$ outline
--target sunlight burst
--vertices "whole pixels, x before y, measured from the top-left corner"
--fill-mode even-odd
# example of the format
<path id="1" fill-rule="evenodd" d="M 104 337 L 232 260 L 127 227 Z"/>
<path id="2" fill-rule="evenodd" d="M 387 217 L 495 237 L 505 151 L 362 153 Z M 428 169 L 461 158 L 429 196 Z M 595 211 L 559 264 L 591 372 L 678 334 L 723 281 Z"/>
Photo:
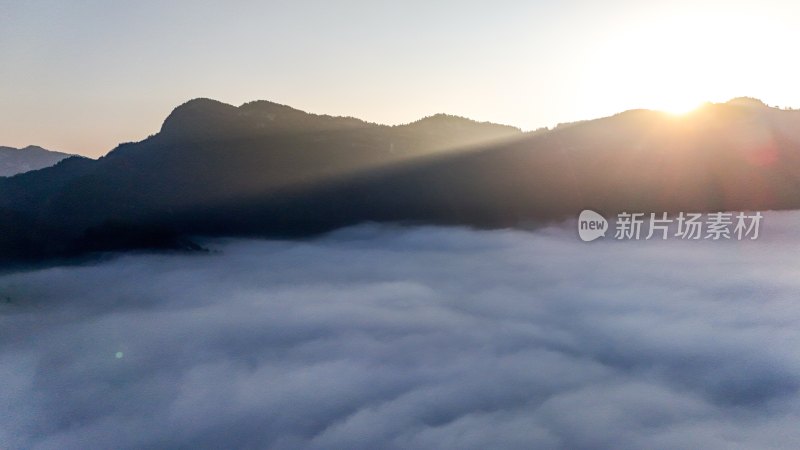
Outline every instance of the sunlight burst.
<path id="1" fill-rule="evenodd" d="M 788 42 L 785 28 L 767 18 L 742 14 L 723 16 L 696 13 L 659 17 L 658 21 L 638 24 L 616 31 L 607 39 L 598 41 L 592 52 L 581 96 L 582 109 L 584 117 L 596 117 L 636 108 L 659 110 L 680 115 L 692 111 L 706 102 L 723 102 L 742 95 L 755 95 L 768 98 L 780 97 L 776 87 L 760 85 L 758 89 L 749 88 L 773 62 L 785 59 L 784 49 L 774 43 Z M 777 78 L 787 75 L 783 72 L 773 75 Z"/>

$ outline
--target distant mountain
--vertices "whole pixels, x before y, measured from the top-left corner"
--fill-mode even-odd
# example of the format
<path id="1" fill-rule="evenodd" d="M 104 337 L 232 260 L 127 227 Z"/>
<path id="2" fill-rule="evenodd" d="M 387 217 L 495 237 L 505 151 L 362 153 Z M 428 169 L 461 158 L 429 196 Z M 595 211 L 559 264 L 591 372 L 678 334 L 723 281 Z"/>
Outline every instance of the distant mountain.
<path id="1" fill-rule="evenodd" d="M 30 146 L 20 149 L 0 146 L 0 177 L 12 176 L 17 174 L 52 166 L 71 155 L 64 153 L 52 151 L 36 146 Z"/>
<path id="2" fill-rule="evenodd" d="M 71 157 L 48 169 L 0 180 L 0 220 L 7 226 L 0 235 L 0 252 L 7 260 L 72 255 L 88 251 L 142 248 L 191 247 L 191 236 L 305 236 L 367 221 L 454 224 L 482 227 L 524 226 L 572 217 L 585 207 L 609 214 L 627 210 L 640 212 L 800 209 L 800 111 L 779 110 L 749 99 L 707 105 L 684 117 L 638 109 L 605 118 L 560 126 L 552 130 L 523 133 L 514 128 L 439 114 L 407 125 L 385 126 L 348 118 L 314 115 L 271 102 L 254 102 L 237 107 L 201 98 L 177 107 L 165 121 L 159 133 L 141 142 L 124 144 L 97 161 Z"/>

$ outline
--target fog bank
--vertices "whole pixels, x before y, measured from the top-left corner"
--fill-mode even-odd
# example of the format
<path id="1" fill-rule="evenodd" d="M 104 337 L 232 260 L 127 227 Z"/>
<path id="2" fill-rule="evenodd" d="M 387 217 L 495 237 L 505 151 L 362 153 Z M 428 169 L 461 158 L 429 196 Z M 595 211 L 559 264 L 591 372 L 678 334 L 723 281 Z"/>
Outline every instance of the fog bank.
<path id="1" fill-rule="evenodd" d="M 0 447 L 13 449 L 160 448 L 385 449 L 586 448 L 630 449 L 719 448 L 793 448 L 800 440 L 800 276 L 798 213 L 775 213 L 765 219 L 760 240 L 749 242 L 615 242 L 607 239 L 583 244 L 572 229 L 551 228 L 534 232 L 361 226 L 307 242 L 236 240 L 207 242 L 214 251 L 206 255 L 130 255 L 91 265 L 52 268 L 0 276 Z"/>

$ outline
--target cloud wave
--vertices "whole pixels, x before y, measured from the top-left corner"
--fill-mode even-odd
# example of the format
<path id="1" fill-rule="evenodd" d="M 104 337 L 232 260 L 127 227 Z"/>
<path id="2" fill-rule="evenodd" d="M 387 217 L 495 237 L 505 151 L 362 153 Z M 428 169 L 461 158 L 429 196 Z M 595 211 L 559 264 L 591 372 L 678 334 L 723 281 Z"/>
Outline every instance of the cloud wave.
<path id="1" fill-rule="evenodd" d="M 800 441 L 800 302 L 800 263 L 796 259 L 798 213 L 780 213 L 765 218 L 764 238 L 754 242 L 579 242 L 573 230 L 550 228 L 534 232 L 362 226 L 306 242 L 213 240 L 211 255 L 131 255 L 91 265 L 52 268 L 0 276 L 0 421 L 0 447 L 16 449 L 153 448 L 394 449 L 581 448 L 790 448 Z"/>

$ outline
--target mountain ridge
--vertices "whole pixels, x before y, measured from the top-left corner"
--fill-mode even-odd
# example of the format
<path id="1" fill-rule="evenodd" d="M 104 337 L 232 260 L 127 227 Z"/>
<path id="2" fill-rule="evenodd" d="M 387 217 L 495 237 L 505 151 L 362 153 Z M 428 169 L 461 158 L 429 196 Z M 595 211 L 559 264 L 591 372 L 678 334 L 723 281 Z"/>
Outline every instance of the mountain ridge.
<path id="1" fill-rule="evenodd" d="M 60 161 L 74 155 L 50 150 L 34 145 L 29 145 L 22 148 L 17 148 L 4 146 L 0 146 L 0 177 L 8 177 L 34 170 L 45 168 L 53 165 Z"/>
<path id="2" fill-rule="evenodd" d="M 364 222 L 426 223 L 483 227 L 515 227 L 566 219 L 587 208 L 610 214 L 623 210 L 666 211 L 800 209 L 800 114 L 747 102 L 709 103 L 682 117 L 651 110 L 633 110 L 603 118 L 559 126 L 549 130 L 523 133 L 516 128 L 440 114 L 399 126 L 373 124 L 357 119 L 315 115 L 272 102 L 250 102 L 239 107 L 201 98 L 179 106 L 167 118 L 161 132 L 140 142 L 123 144 L 96 161 L 71 158 L 52 168 L 0 181 L 0 216 L 10 227 L 0 238 L 0 250 L 7 261 L 47 258 L 95 251 L 174 247 L 184 248 L 194 235 L 227 236 L 302 237 Z"/>

